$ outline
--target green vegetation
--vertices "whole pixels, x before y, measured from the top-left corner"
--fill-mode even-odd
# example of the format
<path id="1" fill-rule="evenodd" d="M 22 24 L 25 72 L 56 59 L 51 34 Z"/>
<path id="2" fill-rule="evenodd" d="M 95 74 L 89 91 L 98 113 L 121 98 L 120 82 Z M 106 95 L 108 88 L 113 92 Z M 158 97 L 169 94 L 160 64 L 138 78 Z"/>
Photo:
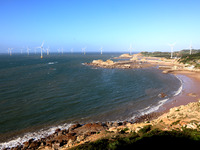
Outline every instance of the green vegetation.
<path id="1" fill-rule="evenodd" d="M 197 68 L 200 68 L 200 52 L 195 54 L 194 54 L 181 57 L 179 61 L 180 62 L 185 64 L 194 65 L 196 69 Z"/>
<path id="2" fill-rule="evenodd" d="M 179 62 L 185 64 L 192 65 L 196 68 L 200 68 L 200 50 L 192 50 L 192 54 L 190 55 L 189 53 L 191 52 L 188 50 L 180 50 L 182 51 L 174 52 L 173 55 L 175 57 L 181 58 L 179 60 Z M 141 52 L 142 55 L 149 57 L 161 57 L 168 58 L 168 60 L 171 56 L 171 53 L 169 52 Z"/>
<path id="3" fill-rule="evenodd" d="M 170 58 L 171 54 L 172 53 L 166 52 L 161 52 L 158 51 L 154 52 L 141 52 L 141 54 L 147 57 L 161 57 Z"/>
<path id="4" fill-rule="evenodd" d="M 103 150 L 101 149 L 108 150 L 128 149 L 139 148 L 149 148 L 153 147 L 166 148 L 178 147 L 179 148 L 182 146 L 193 146 L 199 146 L 200 144 L 200 132 L 196 130 L 183 128 L 182 131 L 178 130 L 168 131 L 164 131 L 157 129 L 155 129 L 151 126 L 146 126 L 143 128 L 137 133 L 119 134 L 116 136 L 106 138 L 98 140 L 97 141 L 88 143 L 72 148 L 72 150 L 86 150 L 84 149 L 91 150 Z"/>
<path id="5" fill-rule="evenodd" d="M 169 52 L 164 52 L 157 51 L 153 52 L 141 52 L 141 54 L 145 55 L 143 56 L 152 57 L 159 57 L 170 58 L 171 57 L 171 53 Z M 190 54 L 190 50 L 180 50 L 182 51 L 177 51 L 173 53 L 173 56 L 176 57 L 185 57 L 189 55 Z M 200 51 L 198 48 L 197 50 L 193 49 L 192 52 L 192 54 L 200 53 Z"/>

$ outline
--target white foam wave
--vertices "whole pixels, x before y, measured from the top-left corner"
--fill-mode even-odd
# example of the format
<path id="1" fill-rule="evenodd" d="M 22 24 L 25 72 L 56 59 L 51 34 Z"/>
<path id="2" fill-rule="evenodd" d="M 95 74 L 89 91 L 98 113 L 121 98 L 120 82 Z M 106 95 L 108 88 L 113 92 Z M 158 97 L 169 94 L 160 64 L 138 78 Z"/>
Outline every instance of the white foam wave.
<path id="1" fill-rule="evenodd" d="M 64 124 L 62 125 L 57 126 L 53 127 L 49 127 L 51 128 L 45 130 L 43 129 L 40 130 L 36 132 L 31 132 L 27 133 L 23 136 L 21 137 L 17 137 L 14 139 L 10 141 L 6 142 L 0 143 L 0 149 L 9 148 L 16 147 L 18 145 L 22 145 L 22 144 L 30 139 L 38 140 L 39 139 L 44 138 L 54 133 L 56 129 L 60 128 L 61 130 L 66 129 L 67 129 L 73 124 Z"/>
<path id="2" fill-rule="evenodd" d="M 143 115 L 151 113 L 157 111 L 163 104 L 169 100 L 169 98 L 165 99 L 164 99 L 158 102 L 158 104 L 154 106 L 149 106 L 145 108 L 140 110 L 139 113 L 139 115 L 131 117 L 131 120 L 133 120 L 137 117 L 139 117 Z M 181 82 L 181 85 L 177 91 L 175 92 L 174 93 L 173 97 L 178 95 L 182 92 L 183 86 L 183 82 L 178 76 L 174 76 Z"/>
<path id="3" fill-rule="evenodd" d="M 175 92 L 174 96 L 175 96 L 179 95 L 182 91 L 183 87 L 183 82 L 179 77 L 175 75 L 175 76 L 181 83 L 181 85 L 179 89 Z"/>
<path id="4" fill-rule="evenodd" d="M 50 65 L 58 63 L 59 62 L 54 61 L 56 62 L 49 62 L 48 64 Z"/>
<path id="5" fill-rule="evenodd" d="M 133 120 L 137 117 L 144 116 L 142 115 L 149 114 L 158 110 L 165 102 L 169 100 L 168 98 L 166 99 L 164 99 L 158 102 L 157 105 L 153 106 L 151 106 L 151 105 L 146 107 L 146 108 L 139 110 L 139 115 L 134 116 L 129 119 L 132 120 Z"/>

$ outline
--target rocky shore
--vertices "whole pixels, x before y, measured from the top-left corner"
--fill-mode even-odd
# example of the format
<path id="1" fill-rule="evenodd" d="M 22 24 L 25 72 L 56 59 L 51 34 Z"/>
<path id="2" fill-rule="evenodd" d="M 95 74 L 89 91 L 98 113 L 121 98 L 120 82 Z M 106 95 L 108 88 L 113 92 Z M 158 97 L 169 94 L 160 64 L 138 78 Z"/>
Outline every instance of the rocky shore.
<path id="1" fill-rule="evenodd" d="M 154 128 L 164 131 L 181 130 L 186 129 L 194 129 L 200 132 L 200 102 L 194 102 L 186 105 L 182 105 L 178 107 L 171 108 L 168 113 L 165 113 L 159 117 L 160 114 L 145 115 L 139 118 L 138 118 L 137 122 L 117 122 L 95 123 L 90 123 L 82 125 L 80 124 L 73 124 L 70 128 L 66 130 L 56 129 L 54 133 L 48 137 L 37 140 L 31 139 L 29 141 L 25 142 L 21 145 L 19 145 L 13 148 L 6 148 L 3 150 L 9 150 L 7 149 L 15 150 L 24 149 L 22 150 L 29 149 L 33 149 L 46 150 L 48 149 L 53 150 L 60 149 L 64 150 L 86 143 L 98 140 L 103 138 L 110 137 L 126 133 L 128 134 L 133 132 L 137 133 L 143 128 L 150 125 Z M 156 115 L 156 120 L 155 118 Z"/>
<path id="2" fill-rule="evenodd" d="M 85 65 L 94 66 L 94 67 L 107 68 L 114 69 L 112 68 L 124 69 L 128 69 L 141 68 L 145 68 L 154 66 L 156 66 L 149 63 L 138 61 L 129 61 L 131 60 L 125 61 L 119 61 L 115 62 L 111 60 L 105 60 L 107 61 L 99 60 L 94 60 L 90 63 L 85 63 Z"/>

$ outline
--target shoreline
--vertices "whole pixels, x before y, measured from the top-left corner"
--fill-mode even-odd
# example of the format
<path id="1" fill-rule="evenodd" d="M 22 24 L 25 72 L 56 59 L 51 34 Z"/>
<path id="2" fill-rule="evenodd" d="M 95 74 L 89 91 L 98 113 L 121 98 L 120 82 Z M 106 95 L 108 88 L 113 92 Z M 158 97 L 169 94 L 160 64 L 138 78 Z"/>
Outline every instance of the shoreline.
<path id="1" fill-rule="evenodd" d="M 182 105 L 186 105 L 191 102 L 196 102 L 200 100 L 200 76 L 196 76 L 199 74 L 197 72 L 185 71 L 181 71 L 173 70 L 169 73 L 174 75 L 178 78 L 181 79 L 182 83 L 182 88 L 181 93 L 171 98 L 162 104 L 158 109 L 153 112 L 146 114 L 143 115 L 138 117 L 138 121 L 135 122 L 131 124 L 133 124 L 141 122 L 154 120 L 164 114 L 165 114 L 171 110 L 169 109 Z M 79 127 L 77 128 L 81 128 L 89 124 L 93 127 L 93 125 L 94 125 L 96 129 L 96 124 L 99 124 L 98 128 L 104 127 L 107 129 L 120 126 L 122 125 L 126 125 L 127 124 L 122 122 L 114 123 L 110 122 L 106 123 L 101 122 L 99 123 L 93 123 L 93 124 L 89 123 L 84 125 L 78 125 Z M 60 131 L 68 130 L 69 129 L 58 130 L 59 127 L 56 128 L 58 129 L 53 129 L 56 131 L 51 132 L 53 133 L 44 139 L 46 139 L 56 133 L 58 135 L 59 132 L 60 134 Z M 29 138 L 26 142 L 30 143 L 29 144 L 34 141 L 30 141 L 31 139 Z M 96 130 L 99 132 L 105 129 L 100 129 L 102 130 Z M 75 125 L 71 125 L 69 128 L 73 127 Z M 86 130 L 90 130 L 91 128 L 87 128 Z M 109 127 L 109 124 L 113 124 L 111 125 Z M 127 122 L 129 121 L 125 121 L 123 122 Z M 76 129 L 76 128 L 77 127 L 73 128 Z M 91 135 L 90 133 L 89 137 Z"/>
<path id="2" fill-rule="evenodd" d="M 166 111 L 170 111 L 168 110 L 174 107 L 177 107 L 181 105 L 186 105 L 191 102 L 196 102 L 200 100 L 200 79 L 198 76 L 197 78 L 198 74 L 197 72 L 185 71 L 173 71 L 172 74 L 176 76 L 181 80 L 182 80 L 182 84 L 183 88 L 180 94 L 174 97 L 167 102 L 162 106 L 165 110 Z M 199 74 L 200 76 L 200 73 Z"/>

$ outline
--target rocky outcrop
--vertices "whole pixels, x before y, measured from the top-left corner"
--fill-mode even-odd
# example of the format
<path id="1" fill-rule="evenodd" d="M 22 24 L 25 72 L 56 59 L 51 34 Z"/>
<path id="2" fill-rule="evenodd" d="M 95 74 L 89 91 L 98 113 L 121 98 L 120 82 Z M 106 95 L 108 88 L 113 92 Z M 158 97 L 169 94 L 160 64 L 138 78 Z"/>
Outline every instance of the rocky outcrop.
<path id="1" fill-rule="evenodd" d="M 129 54 L 123 54 L 118 57 L 119 58 L 132 58 L 133 56 Z"/>
<path id="2" fill-rule="evenodd" d="M 145 68 L 154 66 L 148 63 L 144 63 L 143 61 L 143 63 L 139 61 L 121 61 L 113 62 L 113 61 L 109 59 L 109 60 L 104 61 L 102 60 L 94 60 L 90 63 L 84 63 L 87 65 L 96 67 L 105 68 L 114 68 L 125 69 L 140 68 Z"/>

